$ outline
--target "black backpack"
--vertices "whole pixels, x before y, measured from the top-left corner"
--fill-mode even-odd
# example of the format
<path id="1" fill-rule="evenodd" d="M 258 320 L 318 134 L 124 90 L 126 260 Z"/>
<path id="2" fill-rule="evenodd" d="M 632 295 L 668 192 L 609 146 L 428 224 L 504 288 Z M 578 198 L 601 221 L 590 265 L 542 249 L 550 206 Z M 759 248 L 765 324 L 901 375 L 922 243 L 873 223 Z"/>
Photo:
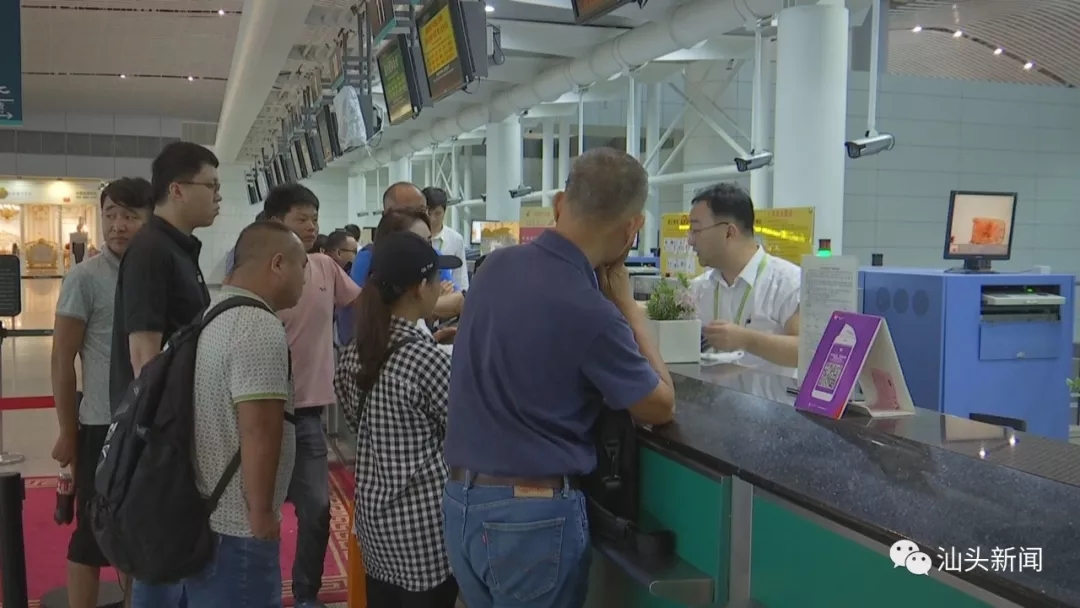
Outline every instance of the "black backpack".
<path id="1" fill-rule="evenodd" d="M 593 539 L 616 547 L 627 552 L 650 557 L 669 556 L 675 553 L 675 534 L 669 530 L 644 532 L 639 529 L 639 478 L 640 474 L 639 451 L 636 426 L 628 411 L 618 411 L 602 406 L 593 431 L 597 454 L 597 469 L 584 480 L 584 489 L 587 499 L 589 523 Z"/>
<path id="2" fill-rule="evenodd" d="M 130 385 L 115 412 L 97 466 L 95 482 L 96 494 L 90 506 L 92 530 L 104 555 L 114 568 L 148 584 L 171 584 L 201 572 L 213 559 L 216 544 L 208 519 L 240 465 L 240 452 L 232 459 L 209 498 L 202 496 L 197 487 L 194 459 L 194 380 L 198 339 L 203 329 L 223 312 L 241 306 L 259 307 L 273 314 L 261 301 L 245 297 L 231 297 L 206 311 L 200 318 L 171 336 L 162 352 L 149 361 Z"/>

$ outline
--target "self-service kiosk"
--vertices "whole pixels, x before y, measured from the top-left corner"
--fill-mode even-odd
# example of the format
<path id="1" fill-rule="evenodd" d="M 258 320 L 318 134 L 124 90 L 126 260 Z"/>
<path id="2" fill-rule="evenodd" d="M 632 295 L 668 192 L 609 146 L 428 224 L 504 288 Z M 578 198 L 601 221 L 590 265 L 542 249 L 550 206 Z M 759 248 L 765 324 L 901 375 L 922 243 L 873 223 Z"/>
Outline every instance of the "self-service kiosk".
<path id="1" fill-rule="evenodd" d="M 860 270 L 863 312 L 886 318 L 912 399 L 917 406 L 964 418 L 976 413 L 1024 420 L 1028 432 L 1067 441 L 1069 425 L 1069 391 L 1066 383 L 1072 372 L 1075 279 L 1074 275 L 989 273 L 874 267 Z"/>

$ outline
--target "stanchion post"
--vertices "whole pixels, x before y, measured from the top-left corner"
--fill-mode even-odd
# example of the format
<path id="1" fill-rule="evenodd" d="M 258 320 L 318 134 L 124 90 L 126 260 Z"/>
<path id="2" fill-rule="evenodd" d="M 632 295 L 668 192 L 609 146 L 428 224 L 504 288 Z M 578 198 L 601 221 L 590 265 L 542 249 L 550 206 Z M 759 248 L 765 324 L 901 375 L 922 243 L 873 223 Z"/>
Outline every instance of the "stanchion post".
<path id="1" fill-rule="evenodd" d="M 3 443 L 3 411 L 0 409 L 0 466 L 9 466 L 23 462 L 25 458 L 22 454 L 10 453 L 4 450 Z M 8 331 L 0 321 L 0 397 L 3 397 L 2 350 L 3 344 L 8 333 Z"/>
<path id="2" fill-rule="evenodd" d="M 23 503 L 25 496 L 25 489 L 21 475 L 13 472 L 0 473 L 0 582 L 3 588 L 3 608 L 28 608 L 29 604 L 23 525 Z"/>

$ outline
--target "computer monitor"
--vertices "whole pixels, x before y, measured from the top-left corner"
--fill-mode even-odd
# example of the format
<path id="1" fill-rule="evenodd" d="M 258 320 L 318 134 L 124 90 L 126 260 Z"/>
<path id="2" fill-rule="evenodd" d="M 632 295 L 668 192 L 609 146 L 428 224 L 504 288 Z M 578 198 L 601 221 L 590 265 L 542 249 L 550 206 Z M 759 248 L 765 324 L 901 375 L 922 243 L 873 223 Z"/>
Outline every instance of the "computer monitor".
<path id="1" fill-rule="evenodd" d="M 964 267 L 956 270 L 964 272 L 990 272 L 990 260 L 1010 260 L 1016 209 L 1017 193 L 1006 193 L 963 191 L 952 191 L 950 199 L 947 221 L 944 258 L 948 260 L 964 260 Z"/>
<path id="2" fill-rule="evenodd" d="M 474 220 L 471 222 L 470 239 L 470 245 L 479 245 L 481 242 L 483 229 L 490 224 L 498 223 L 493 221 L 478 220 Z"/>

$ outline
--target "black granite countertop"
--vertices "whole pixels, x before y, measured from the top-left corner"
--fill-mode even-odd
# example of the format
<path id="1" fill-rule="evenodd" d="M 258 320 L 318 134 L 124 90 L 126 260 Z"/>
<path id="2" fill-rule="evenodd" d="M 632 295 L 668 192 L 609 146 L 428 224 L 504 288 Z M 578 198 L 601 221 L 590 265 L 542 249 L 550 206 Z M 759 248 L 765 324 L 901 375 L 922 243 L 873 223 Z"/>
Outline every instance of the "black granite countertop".
<path id="1" fill-rule="evenodd" d="M 980 568 L 950 574 L 1024 606 L 1080 606 L 1080 447 L 923 410 L 908 418 L 887 420 L 845 417 L 840 422 L 795 410 L 785 389 L 793 381 L 732 366 L 701 368 L 694 366 L 672 366 L 677 398 L 676 422 L 644 433 L 645 440 L 657 448 L 720 473 L 731 474 L 888 546 L 900 538 L 911 539 L 933 555 L 941 548 L 978 549 L 988 559 L 993 548 L 1040 548 L 1042 571 L 984 571 Z"/>

